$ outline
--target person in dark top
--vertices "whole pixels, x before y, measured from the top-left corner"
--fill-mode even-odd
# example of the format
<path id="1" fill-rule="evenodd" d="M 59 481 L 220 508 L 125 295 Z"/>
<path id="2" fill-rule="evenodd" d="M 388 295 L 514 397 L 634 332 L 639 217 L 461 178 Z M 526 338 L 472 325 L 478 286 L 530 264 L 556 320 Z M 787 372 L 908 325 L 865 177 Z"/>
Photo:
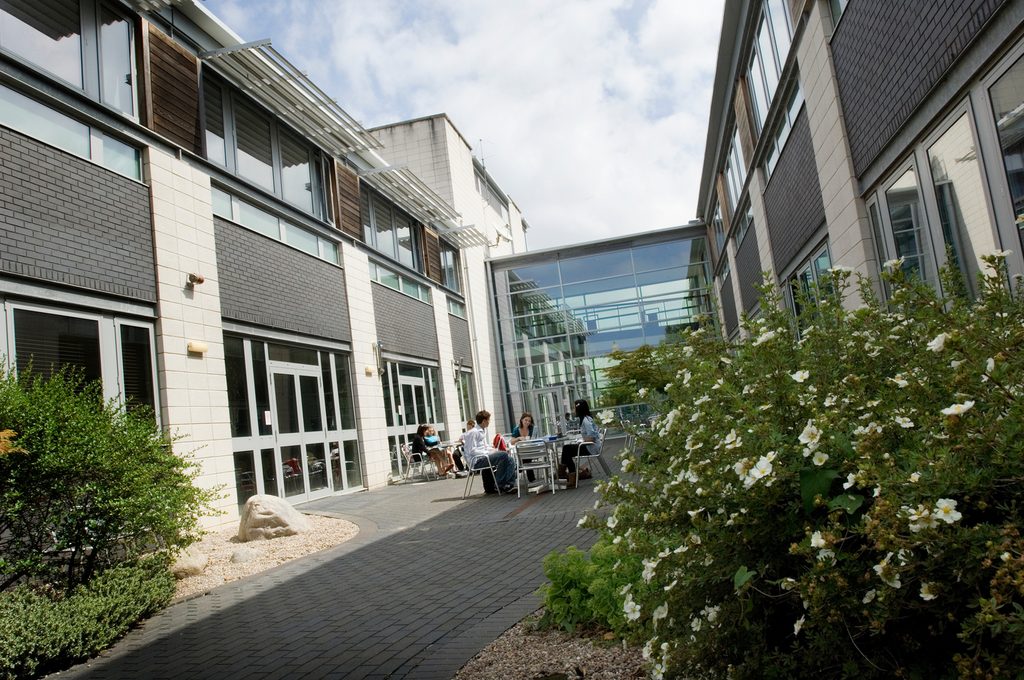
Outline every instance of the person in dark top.
<path id="1" fill-rule="evenodd" d="M 534 429 L 534 423 L 532 414 L 528 412 L 524 412 L 519 420 L 519 422 L 513 429 L 511 435 L 510 444 L 514 444 L 521 440 L 533 438 Z"/>
<path id="2" fill-rule="evenodd" d="M 436 434 L 428 424 L 421 424 L 412 440 L 411 449 L 412 453 L 428 456 L 435 465 L 439 476 L 445 476 L 454 469 L 454 461 L 451 461 L 451 454 L 446 455 L 439 447 L 439 440 Z"/>
<path id="3" fill-rule="evenodd" d="M 592 417 L 588 402 L 583 399 L 575 400 L 574 406 L 579 425 L 581 441 L 570 443 L 563 446 L 561 458 L 561 466 L 567 470 L 567 488 L 574 488 L 577 483 L 577 472 L 575 462 L 578 450 L 586 446 L 586 450 L 579 450 L 580 455 L 599 455 L 602 445 L 600 433 Z"/>

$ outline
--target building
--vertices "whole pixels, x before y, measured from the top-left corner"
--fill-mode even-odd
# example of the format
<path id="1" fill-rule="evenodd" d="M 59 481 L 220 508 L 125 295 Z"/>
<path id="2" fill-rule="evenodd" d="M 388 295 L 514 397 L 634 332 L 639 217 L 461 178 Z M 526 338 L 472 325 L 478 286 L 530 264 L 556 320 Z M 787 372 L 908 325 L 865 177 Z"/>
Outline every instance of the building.
<path id="1" fill-rule="evenodd" d="M 607 383 L 605 372 L 612 360 L 607 356 L 614 350 L 631 351 L 643 345 L 656 345 L 669 340 L 711 312 L 709 288 L 710 267 L 703 225 L 699 224 L 560 248 L 490 259 L 498 340 L 510 414 L 530 411 L 543 431 L 554 432 L 556 419 L 573 411 L 572 404 L 578 397 L 603 407 L 602 392 Z"/>
<path id="2" fill-rule="evenodd" d="M 397 448 L 423 421 L 456 435 L 487 381 L 469 393 L 476 376 L 497 376 L 488 324 L 474 319 L 471 295 L 484 300 L 477 315 L 486 319 L 486 271 L 482 261 L 490 239 L 461 216 L 452 201 L 382 154 L 382 144 L 264 40 L 245 44 L 196 0 L 43 0 L 0 6 L 0 352 L 14 371 L 72 365 L 102 383 L 107 397 L 154 408 L 160 425 L 181 436 L 175 450 L 194 453 L 201 467 L 199 485 L 224 487 L 221 521 L 230 521 L 252 493 L 275 493 L 296 502 L 327 494 L 380 486 L 404 469 Z M 509 223 L 505 238 L 522 243 L 522 228 Z"/>
<path id="3" fill-rule="evenodd" d="M 723 325 L 728 334 L 737 334 L 740 316 L 758 314 L 757 284 L 764 270 L 785 289 L 793 308 L 798 303 L 791 291 L 811 284 L 828 268 L 840 264 L 878 281 L 881 263 L 901 258 L 901 267 L 939 288 L 937 270 L 948 262 L 947 249 L 969 288 L 973 287 L 979 255 L 1007 249 L 1012 273 L 1024 272 L 1019 229 L 1024 222 L 1021 143 L 1024 71 L 1024 3 L 1014 0 L 912 1 L 895 3 L 878 0 L 726 0 L 697 215 L 707 222 Z"/>

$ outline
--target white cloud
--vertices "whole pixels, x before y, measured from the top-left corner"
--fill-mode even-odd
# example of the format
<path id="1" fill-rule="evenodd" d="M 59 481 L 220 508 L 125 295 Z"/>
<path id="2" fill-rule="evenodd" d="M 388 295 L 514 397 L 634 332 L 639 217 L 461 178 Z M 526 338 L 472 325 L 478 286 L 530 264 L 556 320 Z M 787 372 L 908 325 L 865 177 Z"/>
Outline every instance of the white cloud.
<path id="1" fill-rule="evenodd" d="M 682 224 L 695 214 L 723 0 L 697 3 L 674 0 L 526 0 L 484 3 L 477 0 L 380 0 L 376 2 L 298 0 L 287 4 L 268 0 L 210 0 L 208 7 L 247 40 L 270 37 L 277 48 L 366 126 L 373 126 L 445 111 L 481 155 L 503 189 L 513 197 L 531 224 L 530 247 L 540 248 Z"/>

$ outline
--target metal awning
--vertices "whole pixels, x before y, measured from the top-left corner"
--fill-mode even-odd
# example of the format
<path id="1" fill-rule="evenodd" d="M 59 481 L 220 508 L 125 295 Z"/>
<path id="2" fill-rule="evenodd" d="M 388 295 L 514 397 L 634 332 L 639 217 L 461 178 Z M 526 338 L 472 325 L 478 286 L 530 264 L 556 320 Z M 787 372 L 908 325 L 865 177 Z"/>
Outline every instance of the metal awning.
<path id="1" fill-rule="evenodd" d="M 247 94 L 279 116 L 309 139 L 334 155 L 341 156 L 353 151 L 383 148 L 383 145 L 305 75 L 274 49 L 268 39 L 199 54 L 200 59 L 210 64 Z"/>

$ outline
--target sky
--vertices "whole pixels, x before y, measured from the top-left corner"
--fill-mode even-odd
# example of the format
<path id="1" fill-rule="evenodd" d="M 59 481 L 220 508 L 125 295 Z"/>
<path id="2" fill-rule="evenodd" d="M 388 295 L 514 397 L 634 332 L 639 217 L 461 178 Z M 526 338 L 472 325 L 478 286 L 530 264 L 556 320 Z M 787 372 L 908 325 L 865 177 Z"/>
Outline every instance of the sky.
<path id="1" fill-rule="evenodd" d="M 206 0 L 205 5 L 246 41 L 266 38 L 366 128 L 446 112 L 503 190 L 518 205 L 529 225 L 529 249 L 547 248 L 685 224 L 695 216 L 724 0 L 243 0 Z"/>

